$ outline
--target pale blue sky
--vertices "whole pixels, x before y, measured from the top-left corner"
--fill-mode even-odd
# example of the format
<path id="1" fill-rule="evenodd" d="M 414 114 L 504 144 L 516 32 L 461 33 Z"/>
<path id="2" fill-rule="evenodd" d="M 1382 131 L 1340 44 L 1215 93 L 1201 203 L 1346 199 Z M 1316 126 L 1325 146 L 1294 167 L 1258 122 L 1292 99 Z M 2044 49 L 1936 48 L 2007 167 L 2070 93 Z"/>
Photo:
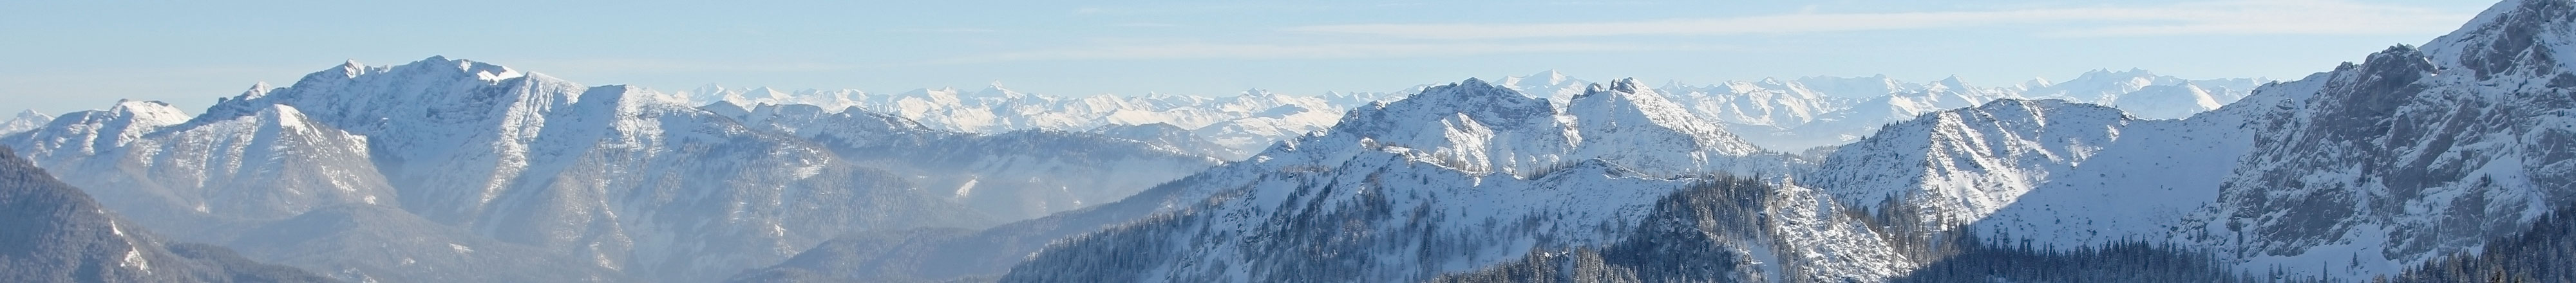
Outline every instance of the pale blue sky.
<path id="1" fill-rule="evenodd" d="M 2034 77 L 2067 78 L 2088 69 L 2138 67 L 2184 77 L 2299 77 L 2395 44 L 2418 44 L 2453 29 L 2493 2 L 2471 0 L 2011 1 L 1306 1 L 847 1 L 640 1 L 606 2 L 439 1 L 433 4 L 386 1 L 0 1 L 0 102 L 0 108 L 62 112 L 103 107 L 120 98 L 165 100 L 194 111 L 259 81 L 281 84 L 350 59 L 373 65 L 404 63 L 435 55 L 491 62 L 595 85 L 632 84 L 673 92 L 709 83 L 785 88 L 853 88 L 882 93 L 946 86 L 972 89 L 997 80 L 1016 90 L 1063 95 L 1166 93 L 1224 95 L 1255 87 L 1299 95 L 1335 91 L 1389 91 L 1417 85 L 1556 70 L 1586 78 L 1636 77 L 1649 81 L 1698 83 L 1767 77 L 1887 75 L 1920 82 L 1955 74 L 1988 86 L 2015 83 Z"/>

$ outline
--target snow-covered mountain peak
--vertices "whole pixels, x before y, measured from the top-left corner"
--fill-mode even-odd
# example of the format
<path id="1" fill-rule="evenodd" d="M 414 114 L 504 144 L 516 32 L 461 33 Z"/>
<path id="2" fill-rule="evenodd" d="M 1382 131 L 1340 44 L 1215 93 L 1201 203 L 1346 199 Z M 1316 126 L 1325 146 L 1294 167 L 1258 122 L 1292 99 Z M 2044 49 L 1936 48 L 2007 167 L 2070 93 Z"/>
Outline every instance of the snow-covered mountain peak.
<path id="1" fill-rule="evenodd" d="M 501 80 L 520 77 L 525 75 L 520 72 L 504 66 L 467 60 L 449 60 L 442 56 L 434 56 L 421 62 L 439 62 L 453 64 L 461 71 L 473 75 L 478 79 L 490 82 L 497 82 Z"/>
<path id="2" fill-rule="evenodd" d="M 1600 93 L 1611 92 L 1633 94 L 1647 88 L 1633 78 L 1623 78 L 1614 80 L 1607 84 L 1593 84 L 1588 86 L 1584 95 L 1591 95 Z"/>
<path id="3" fill-rule="evenodd" d="M 1948 91 L 1961 92 L 1973 90 L 1959 75 L 1952 75 L 1933 82 L 1926 84 L 1926 91 Z"/>
<path id="4" fill-rule="evenodd" d="M 182 110 L 162 101 L 141 101 L 126 99 L 120 99 L 115 105 L 104 110 L 105 114 L 124 120 L 130 120 L 138 124 L 151 125 L 167 125 L 185 121 L 189 115 Z"/>
<path id="5" fill-rule="evenodd" d="M 2017 85 L 2025 90 L 2037 89 L 2050 87 L 2055 85 L 2057 83 L 2043 77 L 2036 77 Z"/>
<path id="6" fill-rule="evenodd" d="M 2497 4 L 2453 33 L 2440 37 L 2421 48 L 2443 67 L 2472 69 L 2481 81 L 2501 75 L 2518 74 L 2541 77 L 2556 76 L 2565 71 L 2576 71 L 2576 1 L 2562 0 L 2507 0 Z M 2576 75 L 2566 75 L 2567 84 L 2576 85 Z"/>
<path id="7" fill-rule="evenodd" d="M 1001 81 L 992 81 L 984 88 L 967 95 L 968 97 L 987 98 L 1000 98 L 1008 100 L 1016 100 L 1033 97 L 1032 94 L 1022 92 L 1006 88 Z"/>
<path id="8" fill-rule="evenodd" d="M 313 73 L 291 86 L 250 93 L 221 100 L 195 121 L 208 122 L 253 114 L 271 104 L 295 105 L 307 114 L 355 132 L 368 134 L 392 124 L 449 124 L 427 128 L 452 128 L 471 119 L 492 119 L 496 116 L 478 115 L 490 111 L 534 111 L 574 103 L 587 87 L 541 74 L 516 72 L 500 65 L 432 56 L 428 59 L 401 65 L 353 68 L 345 65 Z"/>
<path id="9" fill-rule="evenodd" d="M 0 121 L 0 136 L 6 136 L 39 128 L 43 127 L 54 119 L 53 116 L 44 114 L 31 109 L 29 110 L 23 110 L 8 120 L 4 121 Z"/>
<path id="10" fill-rule="evenodd" d="M 1442 119 L 1446 116 L 1459 115 L 1494 126 L 1504 126 L 1494 123 L 1547 115 L 1555 112 L 1547 100 L 1523 95 L 1517 91 L 1488 83 L 1479 79 L 1471 78 L 1461 82 L 1437 87 L 1412 95 L 1406 99 L 1386 104 L 1376 109 L 1362 109 L 1388 112 L 1380 115 L 1401 116 L 1408 118 L 1423 118 Z M 1419 120 L 1415 119 L 1391 119 L 1355 115 L 1344 119 L 1344 123 L 1357 121 Z"/>
<path id="11" fill-rule="evenodd" d="M 248 88 L 239 95 L 232 97 L 228 97 L 218 98 L 218 101 L 222 101 L 236 99 L 254 99 L 265 96 L 276 88 L 265 82 L 258 82 Z"/>
<path id="12" fill-rule="evenodd" d="M 95 154 L 100 151 L 123 146 L 159 129 L 189 121 L 185 112 L 166 103 L 155 101 L 121 100 L 107 109 L 72 112 L 54 118 L 44 126 L 30 130 L 24 140 L 14 141 L 29 145 L 22 153 L 40 162 L 52 161 L 61 156 L 77 156 Z"/>
<path id="13" fill-rule="evenodd" d="M 42 127 L 51 122 L 55 117 L 30 109 L 21 111 L 5 122 L 0 122 L 0 136 L 5 136 Z"/>
<path id="14" fill-rule="evenodd" d="M 1708 172 L 1700 166 L 1710 158 L 1705 155 L 1740 156 L 1753 154 L 1761 149 L 1739 139 L 1714 123 L 1695 115 L 1657 90 L 1645 87 L 1634 78 L 1623 78 L 1608 84 L 1594 84 L 1587 93 L 1574 97 L 1566 108 L 1566 115 L 1573 117 L 1580 132 L 1584 149 L 1594 151 L 1589 157 L 1633 160 L 1635 167 L 1683 171 L 1656 173 Z M 1656 153 L 1640 153 L 1636 151 L 1669 151 Z"/>
<path id="15" fill-rule="evenodd" d="M 367 73 L 374 70 L 366 65 L 353 59 L 348 59 L 334 69 L 330 69 L 310 75 L 304 78 L 306 80 L 335 77 L 340 78 L 353 78 Z"/>

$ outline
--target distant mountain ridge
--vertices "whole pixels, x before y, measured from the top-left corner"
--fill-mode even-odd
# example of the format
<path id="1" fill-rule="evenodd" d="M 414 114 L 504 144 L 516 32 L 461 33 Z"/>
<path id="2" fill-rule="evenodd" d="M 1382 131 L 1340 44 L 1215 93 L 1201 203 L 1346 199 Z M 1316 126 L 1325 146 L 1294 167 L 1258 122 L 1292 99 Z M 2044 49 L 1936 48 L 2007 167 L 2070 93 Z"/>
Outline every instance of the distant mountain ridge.
<path id="1" fill-rule="evenodd" d="M 1878 127 L 1937 111 L 1971 107 L 1999 99 L 2056 99 L 2111 106 L 2145 119 L 2179 119 L 2210 110 L 2249 95 L 2252 89 L 2269 79 L 2225 79 L 2191 80 L 2134 69 L 2123 71 L 2093 70 L 2063 82 L 2050 82 L 2044 79 L 2003 87 L 1974 86 L 1957 77 L 1922 83 L 1908 82 L 1885 77 L 1809 77 L 1792 80 L 1769 79 L 1693 85 L 1676 82 L 1657 87 L 1671 93 L 1670 98 L 1700 116 L 1719 122 L 1747 140 L 1773 150 L 1796 151 L 1848 143 L 1871 134 Z M 1506 78 L 1503 85 L 1536 96 L 1542 95 L 1559 102 L 1581 91 L 1586 81 L 1553 71 L 1526 76 Z"/>
<path id="2" fill-rule="evenodd" d="M 933 129 L 958 132 L 992 134 L 1024 130 L 1087 131 L 1101 127 L 1161 124 L 1176 126 L 1235 151 L 1251 152 L 1266 148 L 1271 142 L 1329 127 L 1343 110 L 1370 102 L 1392 100 L 1400 94 L 1359 92 L 1337 93 L 1319 97 L 1280 95 L 1261 90 L 1250 90 L 1229 98 L 1160 94 L 1126 97 L 1111 95 L 1068 97 L 1018 92 L 997 84 L 971 92 L 950 88 L 913 90 L 899 93 L 873 93 L 857 90 L 808 90 L 789 92 L 766 88 L 737 89 L 711 85 L 670 96 L 699 105 L 721 102 L 747 108 L 769 105 L 811 105 L 834 110 L 854 108 L 913 120 Z"/>
<path id="3" fill-rule="evenodd" d="M 621 86 L 592 87 L 481 62 L 434 57 L 396 66 L 366 66 L 353 62 L 312 74 L 286 88 L 260 85 L 193 115 L 158 102 L 124 101 L 109 109 L 71 113 L 30 131 L 0 138 L 40 166 L 73 174 L 64 180 L 89 187 L 120 212 L 185 239 L 244 247 L 243 255 L 311 268 L 341 280 L 410 282 L 483 281 L 549 278 L 553 281 L 715 280 L 743 269 L 771 264 L 841 234 L 923 227 L 976 227 L 1114 200 L 1154 183 L 1217 164 L 1218 160 L 1140 142 L 1076 132 L 986 135 L 939 132 L 907 124 L 833 132 L 840 137 L 919 137 L 924 139 L 867 145 L 817 139 L 820 127 L 774 119 L 755 124 L 643 89 Z M 806 122 L 826 113 L 805 111 Z"/>

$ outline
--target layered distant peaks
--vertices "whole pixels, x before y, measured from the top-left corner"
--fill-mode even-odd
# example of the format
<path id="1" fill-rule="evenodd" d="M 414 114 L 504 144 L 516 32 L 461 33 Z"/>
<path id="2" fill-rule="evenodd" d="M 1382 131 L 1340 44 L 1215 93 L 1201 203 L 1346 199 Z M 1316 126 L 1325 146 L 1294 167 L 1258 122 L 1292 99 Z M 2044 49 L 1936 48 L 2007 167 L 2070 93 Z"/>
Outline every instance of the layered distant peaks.
<path id="1" fill-rule="evenodd" d="M 2046 78 L 2043 77 L 2039 78 L 2033 78 L 2018 85 L 2019 88 L 2026 91 L 2028 90 L 2045 88 L 2054 86 L 2056 83 Z"/>
<path id="2" fill-rule="evenodd" d="M 1923 86 L 1894 80 L 1882 74 L 1869 77 L 1856 77 L 1852 78 L 1838 77 L 1807 77 L 1796 80 L 1809 88 L 1833 96 L 1851 98 L 1870 98 L 1883 96 L 1894 93 L 1910 92 L 1920 90 Z"/>
<path id="3" fill-rule="evenodd" d="M 1549 70 L 1527 76 L 1517 77 L 1506 77 L 1498 84 L 1503 87 L 1518 91 L 1529 96 L 1547 99 L 1560 105 L 1572 96 L 1582 94 L 1591 82 L 1575 78 L 1553 70 Z"/>
<path id="4" fill-rule="evenodd" d="M 2137 78 L 2146 78 L 2157 77 L 2156 74 L 2140 68 L 2132 68 L 2127 70 L 2098 69 L 2086 72 L 2076 79 L 2081 80 L 2123 79 Z"/>
<path id="5" fill-rule="evenodd" d="M 986 88 L 981 89 L 969 95 L 973 97 L 1001 98 L 1013 100 L 1030 97 L 1032 95 L 1004 87 L 1001 81 L 993 81 L 988 84 Z"/>
<path id="6" fill-rule="evenodd" d="M 2132 68 L 2124 71 L 2115 71 L 2107 69 L 2098 69 L 2078 75 L 2075 79 L 2028 88 L 2021 94 L 2026 97 L 2065 99 L 2080 102 L 2101 104 L 2120 99 L 2125 95 L 2149 86 L 2182 84 L 2189 81 L 2180 78 L 2158 75 L 2143 69 Z"/>
<path id="7" fill-rule="evenodd" d="M 2164 85 L 2146 86 L 2110 101 L 2112 106 L 2130 110 L 2138 117 L 2153 119 L 2176 119 L 2185 118 L 2198 113 L 2217 109 L 2222 105 L 2212 93 L 2198 86 L 2188 83 L 2174 85 Z"/>
<path id="8" fill-rule="evenodd" d="M 1570 79 L 1570 77 L 1553 69 L 1535 74 L 1530 77 L 1535 78 L 1544 78 L 1546 83 L 1554 84 L 1566 82 Z"/>
<path id="9" fill-rule="evenodd" d="M 1509 77 L 1504 78 L 1499 84 L 1509 86 L 1562 86 L 1572 84 L 1579 81 L 1567 75 L 1555 70 L 1547 70 L 1525 76 Z"/>
<path id="10" fill-rule="evenodd" d="M 1934 81 L 1926 84 L 1922 90 L 1924 92 L 1936 93 L 1943 92 L 1955 92 L 1959 93 L 1976 92 L 1984 91 L 1967 84 L 1964 79 L 1956 75 L 1952 75 L 1940 80 Z"/>

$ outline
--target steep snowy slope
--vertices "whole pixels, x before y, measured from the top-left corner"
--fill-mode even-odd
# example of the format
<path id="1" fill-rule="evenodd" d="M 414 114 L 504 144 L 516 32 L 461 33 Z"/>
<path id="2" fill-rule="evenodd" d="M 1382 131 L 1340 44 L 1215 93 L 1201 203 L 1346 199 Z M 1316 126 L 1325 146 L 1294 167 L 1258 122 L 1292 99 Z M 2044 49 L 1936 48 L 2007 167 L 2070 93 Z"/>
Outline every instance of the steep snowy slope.
<path id="1" fill-rule="evenodd" d="M 26 110 L 17 114 L 9 120 L 0 123 L 0 136 L 6 136 L 24 132 L 43 127 L 54 119 L 53 116 L 44 114 L 31 110 Z"/>
<path id="2" fill-rule="evenodd" d="M 1928 213 L 1925 223 L 1912 224 L 1940 230 L 1971 223 L 2011 204 L 2037 186 L 2078 165 L 2122 136 L 2121 131 L 2133 120 L 2125 114 L 2109 107 L 2052 100 L 1998 100 L 1978 107 L 1927 114 L 1910 121 L 1889 125 L 1869 138 L 1837 149 L 1816 173 L 1799 176 L 1803 183 L 1826 190 L 1842 201 L 1866 207 L 1906 206 Z"/>
<path id="3" fill-rule="evenodd" d="M 123 222 L 78 189 L 58 181 L 10 150 L 0 150 L 0 218 L 8 229 L 0 229 L 0 280 L 12 282 L 333 282 L 327 278 L 294 268 L 256 263 L 242 258 L 222 248 L 195 244 L 170 244 L 144 229 Z"/>
<path id="4" fill-rule="evenodd" d="M 2127 240 L 2159 240 L 2187 229 L 2181 225 L 2192 212 L 2216 200 L 2222 179 L 2235 170 L 2238 159 L 2252 149 L 2253 133 L 2247 126 L 2250 114 L 2274 107 L 2275 99 L 2248 100 L 2211 113 L 2204 113 L 2187 120 L 2134 120 L 2116 130 L 2115 140 L 2097 146 L 2090 157 L 2046 173 L 2049 177 L 1997 211 L 1977 221 L 1973 232 L 1995 239 L 2026 240 L 2041 247 L 2066 250 Z"/>
<path id="5" fill-rule="evenodd" d="M 1014 269 L 1002 281 L 1410 281 L 1516 258 L 1534 248 L 1601 242 L 1630 229 L 1654 200 L 1699 180 L 1677 177 L 1711 173 L 1782 174 L 1797 161 L 1781 155 L 1762 153 L 1630 80 L 1592 86 L 1561 110 L 1545 100 L 1473 79 L 1461 83 L 1437 87 L 1400 101 L 1357 109 L 1325 135 L 1302 138 L 1245 161 L 1200 174 L 1176 199 L 1208 201 L 1177 203 L 1164 214 L 1055 245 Z M 1106 262 L 1095 260 L 1112 254 L 1124 260 Z"/>

